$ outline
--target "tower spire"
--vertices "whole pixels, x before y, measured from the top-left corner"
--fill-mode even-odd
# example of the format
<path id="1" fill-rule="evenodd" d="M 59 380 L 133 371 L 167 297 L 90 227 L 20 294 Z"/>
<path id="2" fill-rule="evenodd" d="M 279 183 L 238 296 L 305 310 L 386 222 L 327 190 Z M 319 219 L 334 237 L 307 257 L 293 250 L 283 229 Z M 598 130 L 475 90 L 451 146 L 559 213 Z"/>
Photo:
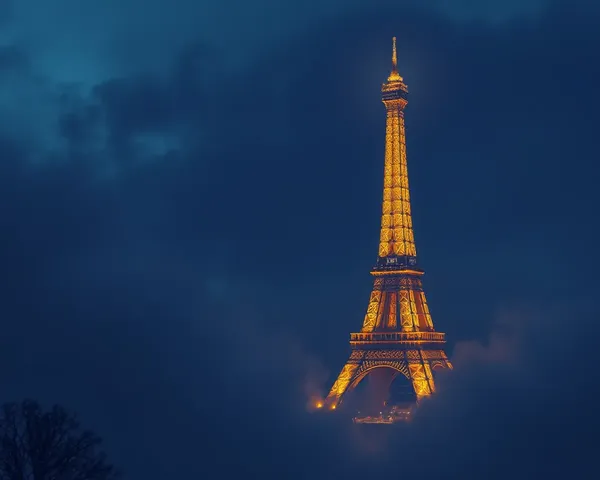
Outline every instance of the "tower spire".
<path id="1" fill-rule="evenodd" d="M 388 81 L 401 81 L 403 80 L 401 76 L 399 75 L 397 67 L 397 55 L 396 42 L 396 38 L 395 35 L 392 39 L 392 70 L 388 78 Z"/>

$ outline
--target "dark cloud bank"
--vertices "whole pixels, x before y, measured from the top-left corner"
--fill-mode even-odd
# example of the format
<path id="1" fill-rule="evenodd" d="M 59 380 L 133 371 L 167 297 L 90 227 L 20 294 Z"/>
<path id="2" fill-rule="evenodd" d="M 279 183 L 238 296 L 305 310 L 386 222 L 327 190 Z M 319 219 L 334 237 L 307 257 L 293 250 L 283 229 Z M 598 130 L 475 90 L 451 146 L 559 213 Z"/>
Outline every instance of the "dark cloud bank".
<path id="1" fill-rule="evenodd" d="M 29 396 L 75 408 L 106 440 L 110 454 L 131 478 L 369 478 L 417 475 L 426 478 L 594 478 L 598 412 L 596 275 L 595 218 L 597 75 L 598 16 L 584 5 L 564 2 L 536 19 L 499 26 L 460 25 L 416 11 L 385 11 L 328 21 L 267 55 L 250 70 L 231 76 L 221 70 L 218 54 L 200 43 L 182 52 L 167 75 L 116 79 L 99 84 L 88 98 L 61 86 L 56 132 L 62 146 L 39 165 L 30 161 L 37 142 L 0 132 L 1 301 L 0 382 L 5 401 Z M 412 94 L 408 117 L 410 163 L 418 243 L 428 272 L 427 284 L 436 326 L 449 333 L 456 370 L 440 379 L 440 395 L 425 404 L 412 424 L 395 429 L 362 430 L 341 419 L 306 413 L 307 395 L 326 388 L 347 354 L 347 333 L 359 327 L 370 285 L 366 272 L 375 253 L 382 153 L 383 113 L 377 88 L 386 72 L 389 37 L 397 31 L 402 45 L 404 74 Z M 0 78 L 28 74 L 29 62 L 19 50 L 0 50 Z"/>

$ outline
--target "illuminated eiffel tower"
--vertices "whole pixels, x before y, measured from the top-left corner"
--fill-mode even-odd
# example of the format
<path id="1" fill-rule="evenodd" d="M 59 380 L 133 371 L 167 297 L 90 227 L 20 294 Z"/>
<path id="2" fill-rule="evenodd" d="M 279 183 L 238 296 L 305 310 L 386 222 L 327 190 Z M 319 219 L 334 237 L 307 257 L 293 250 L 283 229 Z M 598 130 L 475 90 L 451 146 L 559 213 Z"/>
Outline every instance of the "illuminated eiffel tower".
<path id="1" fill-rule="evenodd" d="M 323 404 L 316 405 L 334 410 L 342 401 L 347 393 L 354 389 L 365 377 L 379 377 L 379 390 L 385 393 L 374 402 L 379 406 L 383 404 L 396 375 L 404 375 L 412 385 L 417 401 L 435 392 L 433 371 L 439 368 L 453 368 L 443 349 L 445 334 L 434 330 L 421 280 L 424 271 L 418 268 L 412 224 L 406 154 L 404 110 L 407 104 L 407 88 L 397 70 L 396 38 L 393 37 L 392 70 L 387 80 L 382 86 L 382 100 L 387 110 L 383 202 L 378 259 L 370 274 L 374 276 L 374 284 L 361 332 L 350 334 L 351 354 Z"/>

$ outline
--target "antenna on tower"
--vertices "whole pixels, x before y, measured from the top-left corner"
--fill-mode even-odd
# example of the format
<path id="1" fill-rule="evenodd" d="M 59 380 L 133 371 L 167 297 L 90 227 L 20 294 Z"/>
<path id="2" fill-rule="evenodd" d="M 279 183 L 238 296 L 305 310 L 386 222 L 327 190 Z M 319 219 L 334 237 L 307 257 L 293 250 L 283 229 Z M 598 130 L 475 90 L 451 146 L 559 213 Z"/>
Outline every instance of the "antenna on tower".
<path id="1" fill-rule="evenodd" d="M 397 55 L 396 42 L 396 38 L 395 35 L 392 39 L 392 70 L 388 78 L 388 81 L 401 81 L 403 80 L 401 76 L 399 75 L 397 65 Z"/>

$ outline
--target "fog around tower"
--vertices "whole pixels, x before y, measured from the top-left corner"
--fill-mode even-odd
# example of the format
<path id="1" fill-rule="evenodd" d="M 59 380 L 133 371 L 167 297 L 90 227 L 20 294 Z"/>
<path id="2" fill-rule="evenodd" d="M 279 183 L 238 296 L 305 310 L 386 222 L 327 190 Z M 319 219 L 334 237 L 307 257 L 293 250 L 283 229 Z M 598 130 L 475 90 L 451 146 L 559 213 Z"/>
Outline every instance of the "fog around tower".
<path id="1" fill-rule="evenodd" d="M 230 59 L 240 51 L 201 36 L 184 38 L 150 68 L 155 43 L 140 40 L 133 54 L 141 63 L 95 59 L 91 42 L 83 61 L 41 53 L 18 31 L 14 11 L 0 10 L 0 119 L 1 291 L 0 381 L 2 401 L 31 397 L 68 406 L 104 438 L 111 457 L 131 479 L 210 478 L 365 478 L 419 475 L 423 478 L 588 478 L 595 458 L 597 379 L 594 360 L 598 327 L 597 289 L 596 148 L 598 10 L 591 2 L 562 2 L 503 23 L 459 22 L 442 13 L 390 6 L 320 18 L 277 41 L 265 42 L 241 63 Z M 376 257 L 383 163 L 384 113 L 379 90 L 388 73 L 390 37 L 398 35 L 400 72 L 408 85 L 407 145 L 417 251 L 427 275 L 423 279 L 436 329 L 446 332 L 455 370 L 438 381 L 439 394 L 424 405 L 411 425 L 371 435 L 344 421 L 307 412 L 307 398 L 325 390 L 348 356 L 348 333 L 361 327 L 371 285 L 368 271 Z"/>

